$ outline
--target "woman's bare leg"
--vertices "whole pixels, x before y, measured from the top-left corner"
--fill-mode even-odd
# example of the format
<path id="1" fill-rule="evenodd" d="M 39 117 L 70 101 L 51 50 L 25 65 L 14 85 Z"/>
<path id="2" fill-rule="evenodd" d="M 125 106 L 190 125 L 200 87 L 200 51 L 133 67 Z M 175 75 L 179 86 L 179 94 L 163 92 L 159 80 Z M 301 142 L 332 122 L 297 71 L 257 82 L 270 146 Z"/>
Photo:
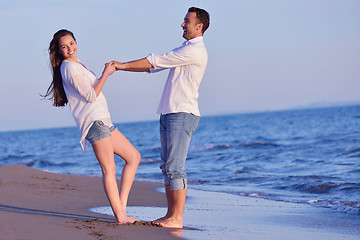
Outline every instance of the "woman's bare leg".
<path id="1" fill-rule="evenodd" d="M 141 157 L 140 154 L 126 138 L 117 129 L 112 132 L 112 137 L 111 135 L 113 145 L 114 153 L 124 159 L 125 163 L 122 172 L 121 176 L 120 191 L 120 199 L 123 209 L 124 213 L 126 213 L 126 209 L 129 193 L 131 189 L 139 162 Z"/>
<path id="2" fill-rule="evenodd" d="M 115 165 L 113 149 L 111 137 L 109 137 L 100 140 L 92 145 L 94 153 L 100 165 L 102 170 L 102 174 L 103 184 L 105 192 L 115 216 L 116 222 L 119 219 L 123 218 L 123 208 L 122 208 L 119 196 L 119 192 L 116 180 L 116 167 Z"/>
<path id="3" fill-rule="evenodd" d="M 115 216 L 117 222 L 121 224 L 132 223 L 137 220 L 126 216 L 126 208 L 128 196 L 135 176 L 136 170 L 140 160 L 140 155 L 134 147 L 129 142 L 118 130 L 114 130 L 111 137 L 104 138 L 92 145 L 95 155 L 97 158 L 102 169 L 104 189 Z M 116 180 L 116 168 L 114 158 L 114 153 L 124 158 L 125 162 L 126 162 L 123 170 L 120 195 L 119 194 L 118 186 Z M 129 167 L 128 162 L 132 162 Z M 122 155 L 118 154 L 120 150 Z M 135 149 L 137 156 L 134 152 Z M 129 155 L 131 156 L 129 161 Z M 133 157 L 136 155 L 137 158 Z"/>

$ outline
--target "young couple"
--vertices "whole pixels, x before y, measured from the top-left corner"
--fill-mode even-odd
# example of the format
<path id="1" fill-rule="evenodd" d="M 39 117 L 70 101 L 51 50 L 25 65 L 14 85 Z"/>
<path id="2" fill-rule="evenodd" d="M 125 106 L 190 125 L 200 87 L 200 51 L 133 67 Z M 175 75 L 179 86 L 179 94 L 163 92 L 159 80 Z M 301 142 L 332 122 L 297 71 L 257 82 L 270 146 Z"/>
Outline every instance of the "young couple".
<path id="1" fill-rule="evenodd" d="M 183 214 L 187 190 L 187 178 L 185 170 L 185 162 L 191 137 L 197 126 L 200 116 L 198 105 L 198 89 L 206 68 L 208 58 L 207 53 L 203 40 L 203 35 L 209 25 L 209 14 L 201 8 L 190 7 L 181 26 L 183 30 L 183 36 L 186 40 L 183 45 L 163 55 L 151 54 L 144 58 L 134 61 L 123 63 L 113 61 L 106 64 L 101 76 L 98 80 L 95 75 L 82 63 L 77 58 L 77 44 L 73 33 L 67 30 L 60 30 L 55 33 L 49 47 L 49 56 L 52 67 L 53 80 L 45 95 L 51 99 L 56 107 L 68 105 L 79 130 L 81 138 L 80 142 L 83 152 L 89 142 L 92 146 L 94 153 L 101 167 L 103 183 L 105 192 L 115 216 L 115 221 L 120 224 L 132 223 L 137 220 L 126 215 L 126 209 L 128 197 L 141 157 L 139 153 L 126 138 L 112 124 L 105 97 L 101 92 L 107 78 L 117 70 L 152 73 L 166 69 L 170 69 L 157 112 L 160 116 L 161 165 L 160 167 L 163 173 L 168 207 L 166 215 L 153 222 L 163 227 L 178 228 L 183 228 Z M 114 153 L 124 159 L 125 163 L 121 176 L 120 193 L 117 185 L 115 168 Z"/>

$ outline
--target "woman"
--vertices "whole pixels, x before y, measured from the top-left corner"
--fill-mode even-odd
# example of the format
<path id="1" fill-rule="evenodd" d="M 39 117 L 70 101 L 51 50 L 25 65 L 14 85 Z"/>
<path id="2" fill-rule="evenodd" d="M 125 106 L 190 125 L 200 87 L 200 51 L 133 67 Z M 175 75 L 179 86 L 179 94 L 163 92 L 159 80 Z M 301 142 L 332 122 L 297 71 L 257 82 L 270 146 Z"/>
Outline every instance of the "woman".
<path id="1" fill-rule="evenodd" d="M 72 32 L 63 29 L 55 33 L 49 47 L 49 56 L 52 69 L 53 80 L 44 97 L 49 97 L 54 103 L 53 105 L 57 107 L 68 105 L 79 129 L 81 137 L 80 143 L 84 152 L 89 141 L 92 146 L 95 155 L 102 169 L 102 176 L 104 188 L 112 209 L 114 213 L 116 222 L 120 224 L 133 223 L 136 219 L 126 216 L 126 209 L 128 197 L 140 159 L 140 154 L 132 145 L 112 124 L 105 97 L 101 92 L 107 78 L 116 71 L 112 63 L 106 64 L 101 77 L 97 79 L 95 75 L 84 66 L 77 58 L 77 46 L 75 38 Z M 117 187 L 114 154 L 114 153 L 123 158 L 125 162 L 121 177 L 120 195 Z"/>

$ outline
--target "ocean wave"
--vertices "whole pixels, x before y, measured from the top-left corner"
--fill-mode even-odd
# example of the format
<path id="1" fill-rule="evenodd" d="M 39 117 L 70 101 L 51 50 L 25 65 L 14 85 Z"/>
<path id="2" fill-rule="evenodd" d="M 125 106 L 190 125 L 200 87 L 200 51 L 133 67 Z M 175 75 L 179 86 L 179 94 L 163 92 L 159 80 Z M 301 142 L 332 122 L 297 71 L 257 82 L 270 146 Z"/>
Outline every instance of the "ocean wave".
<path id="1" fill-rule="evenodd" d="M 274 143 L 268 142 L 263 142 L 259 141 L 261 142 L 247 142 L 242 144 L 243 146 L 248 147 L 255 147 L 253 148 L 262 147 L 278 147 L 279 145 Z"/>
<path id="2" fill-rule="evenodd" d="M 264 192 L 254 192 L 250 191 L 248 192 L 244 192 L 236 193 L 234 194 L 246 197 L 250 197 L 266 199 L 271 200 L 278 200 L 278 196 L 276 194 L 272 194 Z"/>
<path id="3" fill-rule="evenodd" d="M 161 162 L 161 159 L 145 158 L 142 157 L 140 161 L 140 164 L 144 165 L 148 164 L 152 164 Z"/>
<path id="4" fill-rule="evenodd" d="M 1 156 L 0 161 L 18 160 L 29 159 L 33 158 L 36 156 L 32 154 L 9 154 L 7 155 Z"/>
<path id="5" fill-rule="evenodd" d="M 192 149 L 193 150 L 201 151 L 210 150 L 220 150 L 230 148 L 233 146 L 231 144 L 227 144 L 225 143 L 223 144 L 198 144 L 193 146 Z"/>
<path id="6" fill-rule="evenodd" d="M 193 145 L 191 148 L 196 151 L 216 150 L 223 150 L 233 148 L 240 148 L 238 147 L 244 148 L 242 147 L 249 148 L 253 148 L 272 147 L 278 147 L 281 145 L 275 143 L 258 141 L 252 142 L 244 142 L 234 141 L 236 142 L 228 143 L 224 143 L 214 144 L 210 143 Z"/>
<path id="7" fill-rule="evenodd" d="M 360 173 L 360 168 L 356 169 L 355 169 L 348 172 L 348 173 L 352 174 L 350 173 Z"/>
<path id="8" fill-rule="evenodd" d="M 58 162 L 58 163 L 51 161 L 36 159 L 31 159 L 33 160 L 26 162 L 28 163 L 24 163 L 26 166 L 33 167 L 41 169 L 45 169 L 50 167 L 55 168 L 61 169 L 64 168 L 71 166 L 75 166 L 79 165 L 75 162 Z"/>
<path id="9" fill-rule="evenodd" d="M 202 180 L 200 179 L 196 180 L 188 179 L 188 182 L 192 184 L 201 184 L 199 185 L 209 183 L 214 181 L 208 180 Z"/>
<path id="10" fill-rule="evenodd" d="M 334 201 L 320 200 L 310 200 L 307 202 L 311 205 L 319 207 L 323 207 L 330 208 L 343 213 L 360 215 L 360 204 L 355 202 Z"/>
<path id="11" fill-rule="evenodd" d="M 310 180 L 315 180 L 324 181 L 328 179 L 332 179 L 335 180 L 338 178 L 334 177 L 319 175 L 313 175 L 295 176 L 292 175 L 287 177 L 280 179 L 286 182 L 295 182 L 293 181 L 301 182 L 306 182 Z"/>
<path id="12" fill-rule="evenodd" d="M 152 148 L 146 151 L 148 151 L 152 153 L 160 153 L 161 151 L 161 147 L 155 147 L 153 148 Z"/>
<path id="13" fill-rule="evenodd" d="M 294 184 L 290 186 L 290 189 L 295 190 L 301 191 L 302 192 L 313 193 L 317 193 L 321 194 L 328 193 L 333 189 L 334 189 L 338 188 L 340 184 L 329 182 L 325 183 L 308 183 Z"/>
<path id="14" fill-rule="evenodd" d="M 235 181 L 236 182 L 241 182 L 260 184 L 265 181 L 266 177 L 262 177 L 254 176 L 255 177 L 250 176 L 248 177 L 236 177 L 229 180 L 229 182 Z"/>
<path id="15" fill-rule="evenodd" d="M 244 167 L 240 168 L 242 169 L 235 169 L 234 168 L 233 173 L 238 174 L 249 173 L 255 170 L 254 168 Z"/>
<path id="16" fill-rule="evenodd" d="M 360 183 L 356 183 L 348 182 L 344 183 L 328 182 L 323 182 L 319 183 L 302 183 L 294 184 L 289 187 L 289 189 L 294 190 L 296 190 L 302 192 L 320 194 L 324 194 L 329 193 L 333 190 L 344 191 L 350 192 L 354 191 L 358 191 L 360 188 Z"/>
<path id="17" fill-rule="evenodd" d="M 351 158 L 359 158 L 360 156 L 360 148 L 358 147 L 349 147 L 345 149 L 345 153 L 342 154 L 345 156 Z"/>
<path id="18" fill-rule="evenodd" d="M 356 153 L 360 152 L 360 148 L 358 147 L 348 147 L 350 148 L 346 148 L 345 151 L 349 153 Z"/>
<path id="19" fill-rule="evenodd" d="M 340 184 L 340 191 L 359 191 L 360 189 L 360 183 L 344 183 Z"/>

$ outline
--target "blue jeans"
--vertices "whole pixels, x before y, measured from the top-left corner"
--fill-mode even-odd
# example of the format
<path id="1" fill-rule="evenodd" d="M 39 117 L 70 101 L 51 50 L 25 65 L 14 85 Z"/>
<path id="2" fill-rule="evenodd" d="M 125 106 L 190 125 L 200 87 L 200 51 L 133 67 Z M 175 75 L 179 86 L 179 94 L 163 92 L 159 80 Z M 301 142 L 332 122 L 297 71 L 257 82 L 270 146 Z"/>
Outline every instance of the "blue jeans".
<path id="1" fill-rule="evenodd" d="M 164 181 L 165 185 L 170 185 L 171 190 L 176 190 L 187 189 L 187 175 L 185 169 L 185 160 L 186 160 L 192 133 L 196 130 L 200 117 L 194 115 L 189 113 L 173 113 L 173 114 L 160 115 L 160 130 L 161 152 L 161 163 L 160 168 L 164 176 Z"/>

